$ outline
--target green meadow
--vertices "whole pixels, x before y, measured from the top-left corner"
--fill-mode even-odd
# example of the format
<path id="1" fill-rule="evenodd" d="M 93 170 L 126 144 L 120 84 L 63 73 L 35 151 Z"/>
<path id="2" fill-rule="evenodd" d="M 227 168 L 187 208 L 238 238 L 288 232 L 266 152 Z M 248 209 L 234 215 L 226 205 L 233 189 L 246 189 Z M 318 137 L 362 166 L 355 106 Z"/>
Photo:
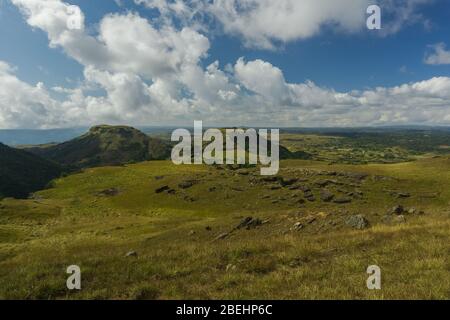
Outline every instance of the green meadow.
<path id="1" fill-rule="evenodd" d="M 331 164 L 327 161 L 303 160 L 283 160 L 278 177 L 270 179 L 260 176 L 259 169 L 228 166 L 175 166 L 169 161 L 152 161 L 115 167 L 90 168 L 53 181 L 50 188 L 35 193 L 29 200 L 6 198 L 0 201 L 0 298 L 7 299 L 342 299 L 450 299 L 450 156 L 437 156 L 423 156 L 414 161 L 386 164 Z M 69 291 L 66 286 L 67 268 L 70 264 L 81 267 L 82 290 Z M 377 264 L 382 270 L 382 290 L 368 290 L 366 268 Z M 358 229 L 349 225 L 348 218 L 355 215 L 364 215 L 368 226 Z M 258 222 L 244 228 L 238 227 L 246 216 Z M 390 212 L 399 204 L 405 211 L 400 215 Z M 333 195 L 332 199 L 325 199 L 324 194 Z"/>

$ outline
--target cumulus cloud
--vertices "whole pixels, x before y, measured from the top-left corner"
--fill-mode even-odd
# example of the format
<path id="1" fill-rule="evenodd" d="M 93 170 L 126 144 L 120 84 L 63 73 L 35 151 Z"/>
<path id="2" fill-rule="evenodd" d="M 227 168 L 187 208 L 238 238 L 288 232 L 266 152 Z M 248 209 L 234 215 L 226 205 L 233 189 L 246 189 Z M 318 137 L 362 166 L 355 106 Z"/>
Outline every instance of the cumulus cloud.
<path id="1" fill-rule="evenodd" d="M 38 127 L 44 124 L 51 126 L 65 121 L 59 118 L 60 114 L 57 104 L 50 96 L 48 91 L 42 83 L 38 83 L 33 86 L 19 80 L 14 74 L 15 69 L 5 62 L 0 61 L 0 127 L 5 128 L 12 128 L 24 126 L 27 127 Z"/>
<path id="2" fill-rule="evenodd" d="M 450 78 L 442 77 L 390 88 L 382 87 L 364 91 L 338 92 L 332 89 L 321 87 L 310 81 L 303 83 L 288 83 L 281 70 L 267 61 L 239 59 L 232 65 L 223 68 L 217 60 L 204 68 L 203 63 L 210 46 L 209 40 L 200 29 L 186 24 L 176 27 L 168 19 L 158 24 L 134 13 L 110 14 L 102 18 L 98 25 L 98 34 L 88 34 L 84 29 L 74 30 L 67 27 L 67 4 L 59 0 L 12 0 L 21 10 L 30 26 L 47 32 L 50 47 L 59 47 L 70 57 L 79 62 L 84 67 L 84 79 L 79 87 L 72 89 L 60 87 L 48 89 L 42 84 L 30 85 L 17 78 L 13 69 L 6 62 L 0 62 L 0 127 L 49 127 L 83 125 L 102 123 L 123 123 L 135 125 L 191 123 L 195 118 L 213 125 L 348 126 L 415 123 L 450 124 Z M 179 12 L 182 16 L 191 14 L 189 7 L 205 4 L 199 0 L 183 1 L 135 0 L 166 12 Z M 351 30 L 360 23 L 355 20 L 344 21 L 328 19 L 334 15 L 331 9 L 322 11 L 323 16 L 313 23 L 316 27 L 302 27 L 305 36 L 319 32 L 323 21 L 333 21 L 345 29 Z M 249 33 L 248 39 L 267 44 L 276 39 L 287 41 L 303 35 L 286 33 L 282 36 L 266 33 L 259 39 L 253 39 Z M 215 1 L 210 4 L 225 6 L 234 15 L 238 1 Z M 243 19 L 254 11 L 255 4 L 249 0 L 244 10 L 235 13 Z M 333 10 L 335 1 L 325 1 Z M 317 7 L 311 2 L 310 16 Z M 297 4 L 292 3 L 288 9 L 297 9 Z M 278 4 L 280 10 L 291 11 Z M 271 6 L 263 0 L 260 5 Z M 362 1 L 350 1 L 362 5 Z M 58 92 L 58 99 L 52 94 Z"/>
<path id="3" fill-rule="evenodd" d="M 439 65 L 450 64 L 450 50 L 446 50 L 446 45 L 443 43 L 438 43 L 433 45 L 429 46 L 431 48 L 431 52 L 427 53 L 425 57 L 425 62 L 426 64 L 435 65 Z"/>
<path id="4" fill-rule="evenodd" d="M 205 19 L 208 24 L 211 19 L 217 22 L 225 33 L 241 37 L 246 46 L 267 49 L 276 49 L 278 43 L 284 43 L 309 38 L 318 34 L 326 28 L 348 33 L 360 32 L 366 28 L 366 10 L 369 5 L 378 4 L 382 7 L 383 28 L 377 34 L 384 36 L 396 33 L 406 26 L 419 23 L 429 26 L 429 21 L 416 11 L 420 6 L 432 2 L 433 0 L 335 0 L 304 0 L 300 1 L 296 0 L 191 0 L 187 1 L 175 0 L 135 0 L 135 3 L 144 5 L 149 8 L 159 10 L 162 16 L 166 19 L 174 18 L 184 24 L 189 24 L 200 28 Z"/>

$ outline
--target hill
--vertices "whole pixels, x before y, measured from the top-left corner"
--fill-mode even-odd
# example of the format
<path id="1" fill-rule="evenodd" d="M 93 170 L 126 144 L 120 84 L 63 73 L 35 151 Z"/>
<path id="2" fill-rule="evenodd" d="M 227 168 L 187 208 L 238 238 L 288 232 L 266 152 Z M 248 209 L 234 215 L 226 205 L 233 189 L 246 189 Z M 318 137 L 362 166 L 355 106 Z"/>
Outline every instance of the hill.
<path id="1" fill-rule="evenodd" d="M 134 163 L 149 160 L 156 160 L 167 159 L 170 155 L 170 145 L 162 140 L 155 138 L 151 138 L 135 128 L 124 126 L 114 126 L 100 125 L 91 128 L 86 134 L 66 142 L 54 145 L 45 145 L 36 147 L 26 148 L 28 151 L 59 163 L 64 166 L 71 168 L 79 168 L 114 165 L 120 165 L 130 163 Z"/>
<path id="2" fill-rule="evenodd" d="M 0 143 L 0 198 L 7 196 L 7 197 L 26 198 L 30 192 L 42 189 L 53 179 L 59 176 L 61 172 L 60 168 L 57 164 L 22 150 L 12 148 Z"/>

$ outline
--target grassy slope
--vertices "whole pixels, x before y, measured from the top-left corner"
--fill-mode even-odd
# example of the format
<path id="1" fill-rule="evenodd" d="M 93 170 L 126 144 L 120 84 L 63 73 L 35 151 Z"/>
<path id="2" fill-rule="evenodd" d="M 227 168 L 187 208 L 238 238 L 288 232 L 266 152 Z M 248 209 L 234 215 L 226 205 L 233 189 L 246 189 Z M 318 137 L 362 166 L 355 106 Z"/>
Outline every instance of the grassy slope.
<path id="1" fill-rule="evenodd" d="M 338 165 L 330 166 L 319 162 L 295 160 L 283 161 L 280 176 L 306 178 L 311 186 L 315 180 L 328 178 L 304 169 L 367 172 L 373 175 L 358 187 L 364 194 L 364 198 L 342 205 L 324 203 L 318 200 L 313 203 L 297 204 L 300 191 L 285 189 L 270 190 L 270 185 L 259 183 L 258 171 L 243 176 L 234 171 L 202 166 L 174 166 L 169 162 L 149 162 L 121 167 L 96 168 L 57 180 L 55 188 L 39 192 L 42 200 L 3 200 L 0 204 L 0 298 L 285 298 L 289 299 L 308 298 L 450 298 L 449 264 L 450 196 L 450 157 L 443 157 L 402 164 L 354 166 Z M 424 210 L 427 214 L 407 216 L 407 224 L 385 225 L 380 220 L 389 208 L 399 203 Z M 252 230 L 238 230 L 225 240 L 212 241 L 217 235 L 230 230 L 245 216 L 271 219 L 269 223 Z M 76 293 L 65 290 L 65 268 L 73 263 L 82 268 L 82 290 Z M 367 291 L 365 269 L 372 264 L 380 265 L 383 273 L 383 291 Z M 373 226 L 365 231 L 350 230 L 342 221 L 352 213 L 364 213 Z M 409 191 L 413 196 L 408 199 L 394 199 L 386 190 Z M 309 220 L 312 216 L 317 219 L 300 231 L 289 230 L 295 222 Z M 190 189 L 180 190 L 177 183 L 191 179 L 201 181 Z M 177 194 L 155 193 L 154 189 L 167 185 L 177 190 Z M 121 193 L 111 197 L 98 195 L 101 190 L 115 187 Z M 138 258 L 124 256 L 130 249 L 138 252 Z M 345 178 L 340 178 L 350 190 L 355 183 Z M 375 174 L 391 178 L 381 180 L 374 179 Z M 236 266 L 235 270 L 226 270 L 228 265 Z M 436 199 L 429 196 L 438 192 Z M 237 185 L 243 190 L 234 190 Z"/>

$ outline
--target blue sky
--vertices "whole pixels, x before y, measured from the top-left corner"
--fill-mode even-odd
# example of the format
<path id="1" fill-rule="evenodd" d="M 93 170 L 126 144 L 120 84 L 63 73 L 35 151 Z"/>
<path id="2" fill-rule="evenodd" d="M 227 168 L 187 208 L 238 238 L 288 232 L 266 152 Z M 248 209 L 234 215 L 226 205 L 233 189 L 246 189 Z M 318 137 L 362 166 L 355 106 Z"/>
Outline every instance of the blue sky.
<path id="1" fill-rule="evenodd" d="M 282 72 L 287 90 L 290 85 L 304 84 L 310 81 L 325 95 L 330 91 L 346 94 L 353 91 L 373 90 L 377 87 L 389 88 L 426 81 L 435 78 L 450 78 L 450 64 L 445 63 L 433 64 L 425 63 L 425 57 L 434 54 L 433 45 L 443 43 L 450 51 L 450 2 L 443 0 L 412 0 L 407 2 L 414 3 L 410 20 L 402 21 L 400 29 L 387 35 L 377 30 L 368 30 L 363 27 L 349 31 L 337 30 L 324 22 L 319 31 L 305 37 L 300 36 L 287 40 L 282 37 L 268 36 L 271 48 L 252 43 L 253 38 L 238 30 L 227 31 L 226 23 L 210 22 L 213 18 L 201 19 L 202 27 L 195 27 L 187 23 L 174 12 L 169 12 L 171 28 L 177 33 L 184 27 L 188 27 L 209 40 L 209 47 L 194 65 L 204 70 L 215 61 L 219 62 L 219 71 L 226 73 L 229 80 L 245 88 L 245 108 L 251 108 L 250 104 L 258 104 L 267 97 L 244 77 L 250 74 L 249 67 L 262 68 L 262 64 L 249 64 L 253 61 L 263 62 Z M 0 5 L 0 59 L 15 70 L 10 72 L 19 81 L 32 87 L 42 81 L 49 98 L 63 103 L 67 93 L 55 92 L 50 88 L 62 87 L 68 90 L 83 89 L 84 98 L 105 94 L 109 100 L 112 95 L 98 79 L 89 80 L 98 85 L 87 85 L 85 71 L 92 64 L 82 62 L 83 58 L 75 57 L 63 43 L 49 47 L 49 30 L 44 26 L 27 23 L 27 14 L 23 10 L 34 1 L 18 0 L 14 4 L 7 0 L 1 0 Z M 159 30 L 168 22 L 161 22 L 162 11 L 158 6 L 137 4 L 130 0 L 118 2 L 111 0 L 98 1 L 72 0 L 64 3 L 79 6 L 85 17 L 85 33 L 95 38 L 99 36 L 98 26 L 107 14 L 132 15 L 146 19 L 152 28 Z M 344 110 L 331 109 L 327 102 L 303 102 L 303 95 L 294 99 L 302 102 L 288 103 L 274 99 L 271 105 L 258 110 L 256 114 L 264 114 L 258 123 L 267 123 L 278 108 L 286 114 L 276 121 L 289 126 L 302 121 L 302 116 L 284 111 L 292 108 L 301 109 L 306 113 L 324 103 L 324 114 L 342 114 Z M 173 98 L 182 104 L 187 97 L 196 97 L 191 106 L 202 105 L 199 110 L 189 107 L 184 111 L 166 114 L 161 120 L 154 121 L 169 124 L 189 121 L 199 114 L 209 113 L 207 104 L 213 104 L 214 100 L 200 100 L 193 86 L 182 81 L 183 93 Z M 81 119 L 72 120 L 64 116 L 52 123 L 43 122 L 42 126 L 66 126 L 74 121 L 84 125 L 99 121 L 124 122 L 148 119 L 150 123 L 160 111 L 149 112 L 144 116 L 133 116 L 121 118 L 119 114 L 98 115 L 94 113 L 89 121 Z M 353 123 L 358 124 L 368 124 L 415 123 L 435 123 L 422 115 L 410 120 L 398 115 L 398 119 L 387 119 L 388 114 L 379 114 L 377 118 L 368 116 Z M 382 5 L 383 28 L 389 28 L 395 21 L 397 13 L 390 7 L 385 9 Z M 166 76 L 135 73 L 146 85 L 150 86 Z M 205 115 L 206 120 L 221 122 L 229 117 L 231 110 L 227 110 L 222 116 Z M 252 112 L 236 115 L 236 121 L 248 123 L 252 120 Z M 94 65 L 94 69 L 112 75 L 123 71 L 116 68 L 101 68 Z M 238 76 L 236 68 L 237 62 L 242 56 L 244 60 L 242 71 L 247 73 Z M 303 118 L 305 122 L 308 118 L 311 126 L 321 124 L 317 115 Z M 336 121 L 336 125 L 350 125 L 354 122 L 347 116 L 346 120 Z M 6 120 L 10 122 L 15 112 L 2 110 L 11 114 L 0 123 L 6 127 Z M 28 126 L 25 118 L 12 127 Z M 171 106 L 161 105 L 165 113 Z M 441 109 L 439 118 L 449 110 Z M 440 108 L 449 108 L 445 100 Z M 323 125 L 331 125 L 334 121 L 324 121 Z M 116 104 L 112 100 L 109 104 L 113 110 Z M 361 93 L 354 97 L 361 102 Z M 404 5 L 405 1 L 398 0 L 398 5 Z M 39 121 L 28 125 L 40 126 Z M 248 94 L 253 96 L 251 102 L 247 98 Z M 233 75 L 227 70 L 234 67 Z M 89 110 L 87 106 L 75 106 Z M 394 97 L 396 104 L 400 98 Z M 355 15 L 365 14 L 358 11 Z M 223 110 L 229 106 L 220 106 Z M 287 23 L 286 28 L 293 27 Z"/>

